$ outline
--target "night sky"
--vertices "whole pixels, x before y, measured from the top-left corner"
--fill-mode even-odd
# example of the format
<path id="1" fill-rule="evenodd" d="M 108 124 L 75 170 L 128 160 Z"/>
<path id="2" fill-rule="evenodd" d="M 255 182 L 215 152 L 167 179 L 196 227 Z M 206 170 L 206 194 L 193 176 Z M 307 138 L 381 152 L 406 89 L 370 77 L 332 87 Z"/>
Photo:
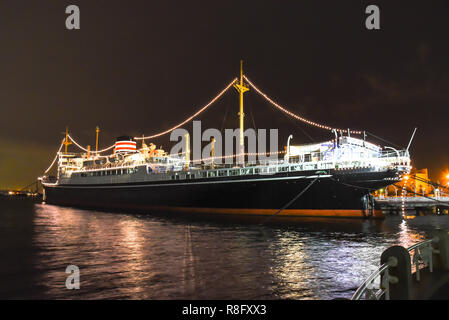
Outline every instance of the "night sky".
<path id="1" fill-rule="evenodd" d="M 308 119 L 331 126 L 365 130 L 401 146 L 407 146 L 414 127 L 419 127 L 410 151 L 416 168 L 428 168 L 436 181 L 449 166 L 449 1 L 198 1 L 109 1 L 1 0 L 0 5 L 0 189 L 20 187 L 32 182 L 47 168 L 59 146 L 66 124 L 75 138 L 85 145 L 95 145 L 95 126 L 101 126 L 100 148 L 111 145 L 116 137 L 125 134 L 136 136 L 160 132 L 182 121 L 206 103 L 238 75 L 240 58 L 244 60 L 244 73 L 279 104 Z M 245 127 L 279 128 L 281 147 L 291 132 L 295 144 L 331 139 L 333 134 L 290 119 L 272 107 L 252 90 L 245 95 Z M 238 96 L 233 88 L 215 105 L 199 117 L 205 128 L 238 128 Z M 365 29 L 365 9 L 371 3 L 380 7 L 381 30 Z M 67 30 L 65 7 L 71 4 L 79 5 L 81 13 L 81 30 Z M 170 151 L 169 136 L 152 141 Z M 368 137 L 383 147 L 384 142 Z"/>

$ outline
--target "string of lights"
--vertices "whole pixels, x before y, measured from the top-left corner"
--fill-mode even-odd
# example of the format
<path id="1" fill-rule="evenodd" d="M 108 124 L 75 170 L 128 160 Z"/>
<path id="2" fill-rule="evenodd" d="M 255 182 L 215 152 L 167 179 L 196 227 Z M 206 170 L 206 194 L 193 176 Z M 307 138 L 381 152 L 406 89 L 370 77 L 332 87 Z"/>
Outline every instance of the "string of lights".
<path id="1" fill-rule="evenodd" d="M 86 152 L 89 152 L 89 150 L 87 149 L 82 146 L 71 137 L 70 134 L 68 136 L 70 139 L 77 147 Z M 115 144 L 101 150 L 95 151 L 90 150 L 91 151 L 90 152 L 95 154 L 104 152 L 109 150 L 115 147 Z"/>
<path id="2" fill-rule="evenodd" d="M 277 103 L 270 98 L 257 87 L 244 74 L 243 76 L 244 78 L 252 88 L 274 106 L 283 112 L 292 117 L 303 122 L 316 127 L 323 129 L 333 131 L 331 130 L 343 131 L 343 129 L 334 128 L 329 126 L 324 125 L 308 120 L 288 110 Z M 135 140 L 151 139 L 167 134 L 189 122 L 207 109 L 225 93 L 229 90 L 238 79 L 235 78 L 216 96 L 208 103 L 201 108 L 195 113 L 191 116 L 182 122 L 175 126 L 162 132 L 149 136 L 138 137 L 134 137 Z M 108 147 L 98 151 L 94 151 L 90 150 L 91 153 L 95 154 L 99 154 L 112 149 L 116 146 L 112 145 Z M 86 152 L 90 152 L 85 148 L 81 145 L 69 135 L 68 136 L 70 139 L 77 147 Z M 362 131 L 350 130 L 350 133 L 357 134 L 362 134 Z M 259 155 L 257 154 L 249 154 L 245 153 L 244 155 Z M 231 155 L 234 156 L 241 156 L 241 154 L 237 155 Z"/>
<path id="3" fill-rule="evenodd" d="M 135 140 L 149 139 L 161 136 L 171 132 L 172 131 L 182 126 L 188 122 L 192 120 L 204 111 L 216 101 L 228 90 L 229 90 L 237 80 L 237 78 L 235 78 L 215 97 L 208 103 L 190 117 L 186 119 L 186 120 L 175 126 L 167 130 L 150 136 L 138 137 L 134 137 Z"/>
<path id="4" fill-rule="evenodd" d="M 235 78 L 216 96 L 208 103 L 205 105 L 194 114 L 179 124 L 169 129 L 159 133 L 149 136 L 138 137 L 134 137 L 135 140 L 139 140 L 155 138 L 166 134 L 182 126 L 188 122 L 192 120 L 207 109 L 225 93 L 228 91 L 237 80 L 237 78 Z M 88 150 L 82 146 L 77 142 L 69 135 L 69 137 L 74 144 L 83 151 L 88 152 Z M 112 145 L 104 149 L 97 151 L 90 151 L 91 153 L 98 154 L 109 150 L 115 147 L 115 145 Z"/>
<path id="5" fill-rule="evenodd" d="M 222 159 L 238 157 L 243 155 L 244 156 L 255 156 L 273 154 L 283 154 L 287 152 L 285 151 L 277 151 L 273 152 L 269 152 L 251 153 L 246 153 L 234 154 L 225 156 L 204 158 L 199 159 L 195 160 L 190 160 L 193 162 L 205 161 L 218 159 Z"/>
<path id="6" fill-rule="evenodd" d="M 313 126 L 323 129 L 332 131 L 333 130 L 342 131 L 346 131 L 346 130 L 335 128 L 317 123 L 306 119 L 298 115 L 297 115 L 281 106 L 270 98 L 251 82 L 246 76 L 247 75 L 243 75 L 244 78 L 252 88 L 269 102 L 274 106 L 283 112 L 290 116 L 294 118 L 310 125 Z M 351 130 L 348 132 L 355 134 L 362 134 L 362 132 L 360 131 L 355 130 Z"/>
<path id="7" fill-rule="evenodd" d="M 58 158 L 60 152 L 63 146 L 64 139 L 63 139 L 59 148 L 54 159 L 53 160 L 51 164 L 47 169 L 45 172 L 46 173 L 48 173 L 55 163 Z"/>

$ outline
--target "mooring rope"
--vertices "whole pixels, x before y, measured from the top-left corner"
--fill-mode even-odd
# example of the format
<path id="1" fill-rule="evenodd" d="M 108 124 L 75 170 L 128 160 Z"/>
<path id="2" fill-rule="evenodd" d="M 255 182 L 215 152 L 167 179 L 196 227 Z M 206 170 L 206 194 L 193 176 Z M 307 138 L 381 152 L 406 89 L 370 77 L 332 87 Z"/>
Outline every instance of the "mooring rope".
<path id="1" fill-rule="evenodd" d="M 438 200 L 431 197 L 426 196 L 418 193 L 412 190 L 408 189 L 404 187 L 395 185 L 397 187 L 401 189 L 414 194 L 437 202 L 445 206 L 449 206 L 449 205 L 443 202 Z M 346 186 L 353 187 L 355 188 L 368 190 L 372 192 L 378 190 L 378 189 L 371 188 L 354 185 L 342 182 L 338 180 L 331 177 L 330 179 L 338 183 L 342 184 Z"/>
<path id="2" fill-rule="evenodd" d="M 268 221 L 279 214 L 280 213 L 287 208 L 300 197 L 319 179 L 319 174 L 318 177 L 317 177 L 313 180 L 299 193 L 292 199 L 277 211 L 277 212 L 270 216 L 265 218 L 265 219 L 260 222 L 260 225 Z"/>

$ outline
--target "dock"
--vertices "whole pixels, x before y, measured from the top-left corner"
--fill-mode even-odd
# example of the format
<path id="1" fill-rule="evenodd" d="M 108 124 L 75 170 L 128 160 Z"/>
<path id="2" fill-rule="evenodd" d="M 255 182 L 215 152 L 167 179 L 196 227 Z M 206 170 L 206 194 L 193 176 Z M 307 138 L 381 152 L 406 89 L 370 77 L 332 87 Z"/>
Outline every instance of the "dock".
<path id="1" fill-rule="evenodd" d="M 375 197 L 375 204 L 387 215 L 399 215 L 405 212 L 415 211 L 416 216 L 436 214 L 436 215 L 445 214 L 449 214 L 449 196 L 411 196 L 403 197 L 397 196 L 399 197 Z"/>

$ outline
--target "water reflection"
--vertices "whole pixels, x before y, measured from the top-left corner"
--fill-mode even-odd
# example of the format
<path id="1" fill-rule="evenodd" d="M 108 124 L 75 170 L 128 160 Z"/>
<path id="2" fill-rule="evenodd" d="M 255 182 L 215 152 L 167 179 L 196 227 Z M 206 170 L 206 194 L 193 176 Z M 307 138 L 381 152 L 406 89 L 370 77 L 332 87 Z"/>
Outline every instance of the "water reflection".
<path id="1" fill-rule="evenodd" d="M 381 252 L 390 245 L 397 244 L 407 247 L 421 240 L 425 232 L 437 226 L 449 227 L 448 217 L 419 217 L 413 220 L 393 218 L 382 221 L 338 220 L 329 219 L 307 220 L 289 225 L 269 225 L 241 224 L 189 221 L 140 215 L 97 212 L 39 204 L 34 206 L 33 260 L 35 292 L 32 297 L 66 299 L 78 298 L 89 299 L 330 299 L 338 297 L 349 297 L 360 283 L 378 266 Z M 70 291 L 65 288 L 65 267 L 70 264 L 79 265 L 81 274 L 81 289 Z"/>

